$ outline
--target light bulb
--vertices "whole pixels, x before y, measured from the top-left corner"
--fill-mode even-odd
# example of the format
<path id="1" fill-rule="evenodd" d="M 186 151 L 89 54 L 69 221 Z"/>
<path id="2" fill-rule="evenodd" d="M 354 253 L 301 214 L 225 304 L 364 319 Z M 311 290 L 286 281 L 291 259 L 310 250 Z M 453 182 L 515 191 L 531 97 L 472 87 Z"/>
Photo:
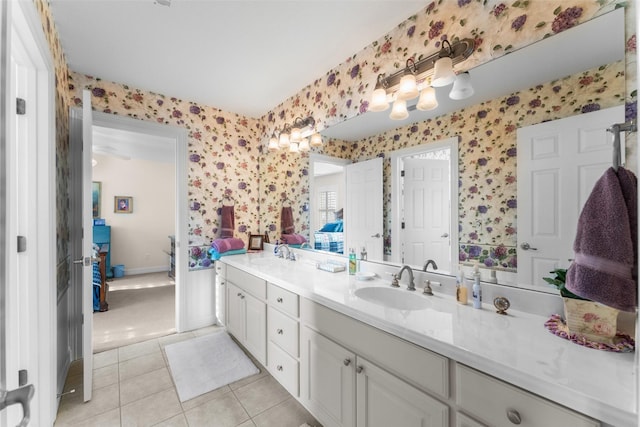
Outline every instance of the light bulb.
<path id="1" fill-rule="evenodd" d="M 371 102 L 368 108 L 368 111 L 378 112 L 386 110 L 389 108 L 389 104 L 387 100 L 387 96 L 385 88 L 379 88 L 374 90 L 372 97 Z"/>
<path id="2" fill-rule="evenodd" d="M 289 146 L 289 152 L 294 153 L 298 153 L 299 151 L 298 143 L 291 142 Z"/>
<path id="3" fill-rule="evenodd" d="M 435 68 L 431 86 L 436 87 L 440 87 L 448 85 L 454 82 L 456 76 L 453 69 L 452 57 L 446 56 L 438 59 L 435 64 Z"/>
<path id="4" fill-rule="evenodd" d="M 282 148 L 286 148 L 290 146 L 289 134 L 283 132 L 280 134 L 279 141 L 279 147 Z"/>
<path id="5" fill-rule="evenodd" d="M 416 106 L 417 109 L 423 111 L 427 111 L 435 109 L 438 105 L 438 104 L 434 87 L 428 86 L 421 91 L 420 97 Z"/>
<path id="6" fill-rule="evenodd" d="M 321 135 L 318 133 L 314 133 L 311 137 L 310 146 L 313 147 L 321 147 L 323 144 Z"/>
<path id="7" fill-rule="evenodd" d="M 299 144 L 299 151 L 303 152 L 307 152 L 310 151 L 310 146 L 309 141 L 307 138 L 303 138 Z"/>
<path id="8" fill-rule="evenodd" d="M 289 136 L 290 142 L 293 142 L 298 143 L 302 140 L 301 131 L 298 127 L 293 127 L 291 130 L 290 137 Z"/>
<path id="9" fill-rule="evenodd" d="M 268 151 L 275 152 L 273 151 L 278 151 L 279 149 L 278 141 L 275 136 L 272 136 L 269 141 L 268 147 Z"/>
<path id="10" fill-rule="evenodd" d="M 397 99 L 402 100 L 408 100 L 413 99 L 417 97 L 419 93 L 417 86 L 415 75 L 410 73 L 404 75 L 401 79 L 399 85 L 399 89 L 397 93 Z"/>

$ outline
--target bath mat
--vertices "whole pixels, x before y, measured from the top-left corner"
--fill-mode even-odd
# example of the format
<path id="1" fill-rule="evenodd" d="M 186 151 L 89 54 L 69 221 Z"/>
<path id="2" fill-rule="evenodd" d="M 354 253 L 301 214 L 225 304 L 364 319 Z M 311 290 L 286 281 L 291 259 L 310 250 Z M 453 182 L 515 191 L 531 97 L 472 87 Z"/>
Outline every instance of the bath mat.
<path id="1" fill-rule="evenodd" d="M 226 332 L 219 332 L 198 337 L 189 340 L 168 345 L 165 348 L 170 370 L 181 402 L 183 402 L 251 375 L 257 374 L 259 370 Z"/>

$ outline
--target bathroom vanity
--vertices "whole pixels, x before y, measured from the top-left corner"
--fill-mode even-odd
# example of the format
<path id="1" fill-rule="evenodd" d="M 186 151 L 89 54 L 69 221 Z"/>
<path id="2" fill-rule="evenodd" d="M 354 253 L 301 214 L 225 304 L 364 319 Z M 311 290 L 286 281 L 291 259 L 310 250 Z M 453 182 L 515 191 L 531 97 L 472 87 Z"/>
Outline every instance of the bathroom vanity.
<path id="1" fill-rule="evenodd" d="M 361 281 L 346 272 L 334 273 L 318 270 L 307 253 L 297 261 L 278 259 L 266 252 L 224 257 L 219 261 L 226 266 L 226 329 L 303 405 L 325 426 L 440 426 L 445 427 L 532 426 L 559 427 L 606 426 L 629 427 L 637 425 L 637 407 L 635 354 L 598 351 L 580 346 L 552 335 L 544 327 L 546 317 L 510 309 L 506 316 L 496 314 L 493 305 L 485 303 L 482 310 L 458 304 L 453 297 L 435 286 L 433 296 L 422 295 L 422 282 L 416 281 L 417 292 L 406 291 L 406 282 L 394 290 L 385 274 L 396 268 L 388 265 L 371 280 Z"/>

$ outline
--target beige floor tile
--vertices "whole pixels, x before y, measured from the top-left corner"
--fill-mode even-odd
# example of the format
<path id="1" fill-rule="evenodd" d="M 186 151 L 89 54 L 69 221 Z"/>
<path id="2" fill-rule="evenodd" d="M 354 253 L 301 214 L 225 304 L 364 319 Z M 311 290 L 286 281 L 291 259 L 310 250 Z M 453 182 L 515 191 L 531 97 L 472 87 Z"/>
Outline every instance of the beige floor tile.
<path id="1" fill-rule="evenodd" d="M 93 361 L 93 369 L 98 369 L 110 365 L 119 363 L 118 356 L 118 349 L 114 349 L 94 354 Z"/>
<path id="2" fill-rule="evenodd" d="M 249 420 L 244 423 L 243 423 L 236 427 L 256 427 L 256 426 L 252 420 Z"/>
<path id="3" fill-rule="evenodd" d="M 184 341 L 190 339 L 197 337 L 194 333 L 190 332 L 184 332 L 186 333 L 174 334 L 163 337 L 157 339 L 161 348 L 171 344 Z"/>
<path id="4" fill-rule="evenodd" d="M 119 362 L 121 363 L 128 360 L 143 356 L 160 352 L 160 347 L 159 343 L 157 339 L 150 340 L 118 348 L 118 352 Z"/>
<path id="5" fill-rule="evenodd" d="M 112 410 L 105 413 L 94 416 L 84 421 L 74 425 L 74 427 L 113 427 L 120 426 L 120 407 Z"/>
<path id="6" fill-rule="evenodd" d="M 194 398 L 181 403 L 184 411 L 189 410 L 197 406 L 199 406 L 211 400 L 217 399 L 224 394 L 232 391 L 228 386 L 224 386 L 217 389 L 201 395 Z"/>
<path id="7" fill-rule="evenodd" d="M 172 418 L 177 415 L 179 415 L 182 411 L 175 389 L 171 388 L 128 404 L 121 407 L 121 418 L 123 427 L 136 426 L 150 426 Z"/>
<path id="8" fill-rule="evenodd" d="M 188 427 L 188 424 L 185 416 L 182 412 L 181 414 L 177 415 L 176 416 L 164 421 L 153 426 L 155 427 Z"/>
<path id="9" fill-rule="evenodd" d="M 128 360 L 119 364 L 119 374 L 120 382 L 161 368 L 166 367 L 166 363 L 160 351 L 157 352 Z"/>
<path id="10" fill-rule="evenodd" d="M 313 417 L 292 397 L 282 403 L 268 409 L 254 417 L 253 421 L 257 427 L 298 427 L 305 423 L 314 426 L 321 427 Z"/>
<path id="11" fill-rule="evenodd" d="M 93 374 L 93 390 L 115 384 L 119 383 L 119 374 L 118 376 L 119 364 L 112 364 L 98 369 L 94 369 Z"/>
<path id="12" fill-rule="evenodd" d="M 120 401 L 122 406 L 127 404 L 167 389 L 173 389 L 174 387 L 171 377 L 167 368 L 163 368 L 140 375 L 120 382 Z"/>
<path id="13" fill-rule="evenodd" d="M 87 420 L 98 415 L 108 412 L 119 407 L 119 390 L 118 383 L 110 386 L 104 387 L 93 391 L 92 398 L 89 402 L 84 403 L 82 393 L 78 392 L 64 396 L 61 401 L 56 422 L 56 426 L 65 425 L 70 425 Z"/>
<path id="14" fill-rule="evenodd" d="M 214 325 L 212 326 L 206 327 L 192 331 L 193 332 L 195 336 L 200 336 L 210 334 L 215 332 L 219 332 L 219 331 L 224 329 L 224 327 L 218 325 Z"/>
<path id="15" fill-rule="evenodd" d="M 263 378 L 235 390 L 234 393 L 249 415 L 252 417 L 288 399 L 290 395 L 272 376 L 267 376 Z"/>
<path id="16" fill-rule="evenodd" d="M 210 400 L 203 404 L 185 412 L 189 426 L 192 427 L 235 427 L 249 420 L 248 414 L 232 393 L 227 393 L 215 399 Z"/>

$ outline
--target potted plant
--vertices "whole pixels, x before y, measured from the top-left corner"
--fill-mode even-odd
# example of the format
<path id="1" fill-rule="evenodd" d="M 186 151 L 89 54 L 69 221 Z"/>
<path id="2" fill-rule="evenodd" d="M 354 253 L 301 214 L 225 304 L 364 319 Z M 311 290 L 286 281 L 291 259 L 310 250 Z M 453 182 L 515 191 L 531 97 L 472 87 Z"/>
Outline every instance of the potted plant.
<path id="1" fill-rule="evenodd" d="M 582 336 L 589 340 L 602 343 L 612 344 L 617 331 L 617 319 L 619 310 L 581 297 L 570 292 L 565 286 L 567 269 L 556 269 L 550 272 L 555 277 L 542 277 L 546 282 L 554 286 L 559 290 L 564 302 L 565 318 L 566 325 L 570 333 Z"/>

